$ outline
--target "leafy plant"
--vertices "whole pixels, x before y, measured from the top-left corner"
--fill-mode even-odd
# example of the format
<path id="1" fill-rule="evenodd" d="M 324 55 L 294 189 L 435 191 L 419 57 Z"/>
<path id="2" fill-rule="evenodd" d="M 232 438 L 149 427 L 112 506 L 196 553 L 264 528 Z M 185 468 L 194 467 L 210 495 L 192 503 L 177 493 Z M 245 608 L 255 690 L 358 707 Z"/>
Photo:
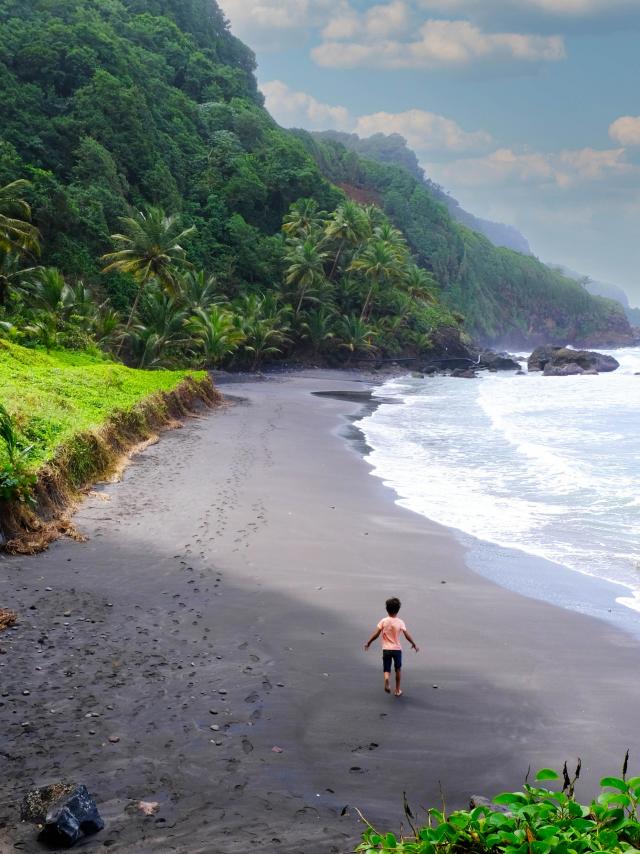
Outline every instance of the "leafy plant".
<path id="1" fill-rule="evenodd" d="M 22 442 L 13 418 L 4 406 L 0 402 L 0 437 L 5 449 L 7 461 L 0 465 L 0 501 L 27 501 L 31 499 L 32 488 L 35 483 L 35 476 L 27 469 L 26 460 L 32 448 L 31 446 L 25 447 Z"/>
<path id="2" fill-rule="evenodd" d="M 605 777 L 600 782 L 603 792 L 589 804 L 582 804 L 575 798 L 575 786 L 581 771 L 580 761 L 573 777 L 569 776 L 566 763 L 561 776 L 552 769 L 542 769 L 536 776 L 534 783 L 525 782 L 522 791 L 503 793 L 494 798 L 495 809 L 490 805 L 481 805 L 469 810 L 459 810 L 447 815 L 446 808 L 428 810 L 427 824 L 419 829 L 405 798 L 405 814 L 413 832 L 407 837 L 379 832 L 369 824 L 356 851 L 366 854 L 383 851 L 393 851 L 405 854 L 453 854 L 457 852 L 491 852 L 497 854 L 629 854 L 640 849 L 640 824 L 638 808 L 640 803 L 640 776 L 627 778 L 628 752 L 621 777 Z M 549 784 L 562 781 L 561 791 L 555 791 Z"/>

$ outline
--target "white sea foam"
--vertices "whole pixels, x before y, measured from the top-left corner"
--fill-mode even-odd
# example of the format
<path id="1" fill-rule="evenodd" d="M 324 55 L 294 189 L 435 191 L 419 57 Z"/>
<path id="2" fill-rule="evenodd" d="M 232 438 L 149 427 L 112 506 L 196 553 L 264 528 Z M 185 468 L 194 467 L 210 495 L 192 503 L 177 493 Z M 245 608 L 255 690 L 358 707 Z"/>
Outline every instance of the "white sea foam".
<path id="1" fill-rule="evenodd" d="M 625 585 L 631 595 L 618 598 L 619 603 L 640 611 L 640 442 L 638 438 L 640 394 L 640 348 L 613 352 L 622 367 L 614 373 L 591 377 L 548 378 L 539 375 L 489 374 L 474 382 L 442 377 L 425 379 L 403 378 L 390 381 L 377 393 L 402 401 L 402 405 L 382 405 L 360 424 L 372 450 L 369 457 L 373 472 L 398 492 L 401 504 L 434 520 L 500 546 L 518 548 L 584 573 Z"/>

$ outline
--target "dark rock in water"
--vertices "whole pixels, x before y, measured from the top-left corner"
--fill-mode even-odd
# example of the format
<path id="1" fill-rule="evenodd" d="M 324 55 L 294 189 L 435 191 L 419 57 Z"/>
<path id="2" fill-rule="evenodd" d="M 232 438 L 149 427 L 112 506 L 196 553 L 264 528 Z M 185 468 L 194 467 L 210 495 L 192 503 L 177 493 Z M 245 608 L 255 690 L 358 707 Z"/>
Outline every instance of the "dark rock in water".
<path id="1" fill-rule="evenodd" d="M 475 371 L 471 369 L 457 369 L 452 372 L 451 376 L 458 378 L 477 378 Z"/>
<path id="2" fill-rule="evenodd" d="M 39 838 L 42 842 L 67 848 L 72 846 L 85 836 L 95 834 L 104 828 L 104 823 L 99 813 L 95 802 L 84 785 L 80 785 L 72 788 L 70 792 L 67 790 L 50 805 L 45 817 L 44 826 Z"/>
<path id="3" fill-rule="evenodd" d="M 487 368 L 492 371 L 511 370 L 516 370 L 520 369 L 520 365 L 518 361 L 509 354 L 504 352 L 500 353 L 496 353 L 492 351 L 482 351 L 478 357 L 478 366 L 482 368 Z"/>
<path id="4" fill-rule="evenodd" d="M 568 364 L 557 366 L 549 363 L 545 368 L 543 374 L 545 376 L 563 376 L 580 375 L 585 373 L 585 370 L 575 363 Z"/>
<path id="5" fill-rule="evenodd" d="M 569 375 L 580 372 L 575 370 L 563 373 L 547 372 L 547 369 L 557 369 L 573 365 L 579 367 L 583 371 L 610 372 L 614 371 L 620 366 L 618 361 L 613 357 L 593 351 L 583 350 L 574 350 L 567 348 L 546 346 L 537 348 L 530 356 L 528 362 L 528 371 L 543 371 L 547 375 L 556 376 Z"/>
<path id="6" fill-rule="evenodd" d="M 516 375 L 521 376 L 525 376 L 526 374 L 526 372 L 521 369 L 516 372 Z"/>

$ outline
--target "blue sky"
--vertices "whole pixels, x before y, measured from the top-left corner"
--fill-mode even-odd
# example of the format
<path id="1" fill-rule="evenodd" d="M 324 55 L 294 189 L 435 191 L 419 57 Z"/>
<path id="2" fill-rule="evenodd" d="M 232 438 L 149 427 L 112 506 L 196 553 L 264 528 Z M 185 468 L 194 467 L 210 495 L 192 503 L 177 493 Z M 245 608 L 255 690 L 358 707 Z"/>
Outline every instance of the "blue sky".
<path id="1" fill-rule="evenodd" d="M 429 177 L 441 184 L 473 213 L 518 226 L 542 260 L 565 264 L 585 274 L 624 286 L 636 305 L 640 299 L 640 0 L 330 0 L 219 0 L 235 33 L 255 50 L 259 62 L 258 77 L 271 112 L 282 125 L 316 129 L 335 128 L 365 135 L 398 132 L 407 137 Z"/>

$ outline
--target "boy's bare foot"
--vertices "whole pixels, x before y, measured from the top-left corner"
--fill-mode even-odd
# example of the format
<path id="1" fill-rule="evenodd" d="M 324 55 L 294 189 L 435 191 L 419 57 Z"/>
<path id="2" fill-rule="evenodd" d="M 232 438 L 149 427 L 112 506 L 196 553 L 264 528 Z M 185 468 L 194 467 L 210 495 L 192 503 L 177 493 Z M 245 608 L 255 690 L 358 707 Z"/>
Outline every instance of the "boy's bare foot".
<path id="1" fill-rule="evenodd" d="M 400 697 L 404 695 L 403 694 L 402 690 L 396 690 L 395 695 L 396 697 Z"/>
<path id="2" fill-rule="evenodd" d="M 385 678 L 384 683 L 384 689 L 386 693 L 391 693 L 390 687 L 389 680 L 388 678 Z"/>

